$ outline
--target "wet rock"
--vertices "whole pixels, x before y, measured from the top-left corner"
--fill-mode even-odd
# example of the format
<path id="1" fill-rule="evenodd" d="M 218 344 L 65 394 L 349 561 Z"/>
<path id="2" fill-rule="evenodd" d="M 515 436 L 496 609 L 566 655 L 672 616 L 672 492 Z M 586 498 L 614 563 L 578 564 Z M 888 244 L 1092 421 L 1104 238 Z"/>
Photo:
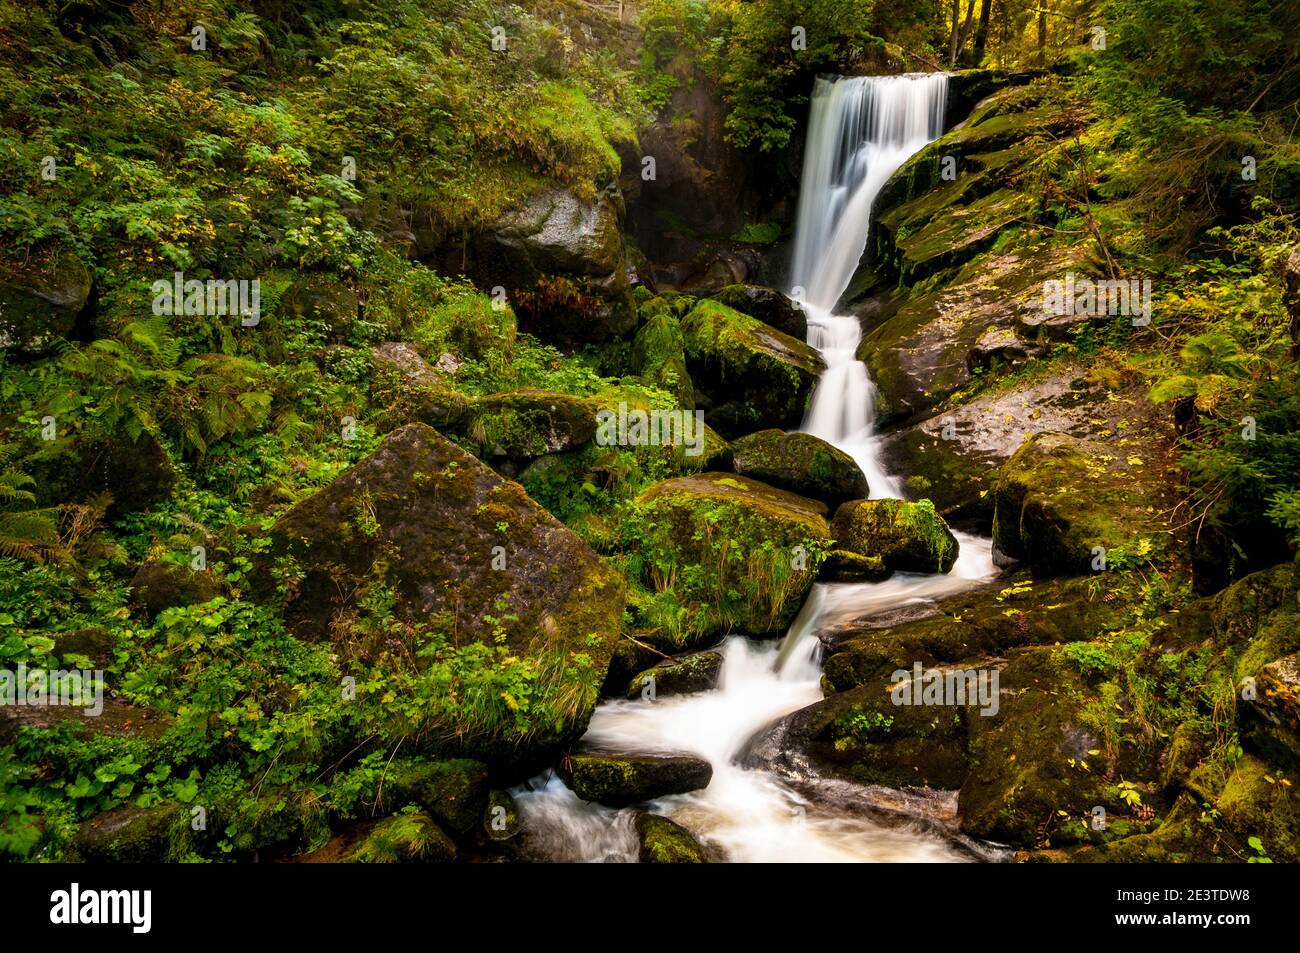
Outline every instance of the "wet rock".
<path id="1" fill-rule="evenodd" d="M 91 274 L 72 248 L 61 244 L 52 244 L 32 251 L 21 261 L 6 260 L 0 263 L 0 351 L 32 356 L 49 353 L 61 339 L 71 336 L 76 320 L 88 301 L 92 285 Z"/>
<path id="2" fill-rule="evenodd" d="M 455 860 L 457 852 L 454 843 L 426 813 L 416 812 L 396 815 L 378 822 L 358 845 L 346 861 L 357 863 L 448 863 Z"/>
<path id="3" fill-rule="evenodd" d="M 391 766 L 376 800 L 387 810 L 396 810 L 410 804 L 417 804 L 439 824 L 455 835 L 465 835 L 480 822 L 488 805 L 488 769 L 483 763 L 469 759 L 452 759 L 444 761 L 399 763 Z"/>
<path id="4" fill-rule="evenodd" d="M 489 792 L 488 804 L 482 820 L 482 829 L 488 838 L 494 841 L 504 841 L 512 839 L 522 833 L 522 821 L 516 802 L 508 792 L 500 789 Z"/>
<path id="5" fill-rule="evenodd" d="M 956 560 L 958 551 L 957 541 L 929 501 L 914 503 L 887 499 L 883 500 L 859 500 L 846 503 L 839 507 L 831 524 L 831 533 L 838 547 L 861 555 L 880 557 L 888 569 L 902 572 L 947 573 Z"/>
<path id="6" fill-rule="evenodd" d="M 687 830 L 666 817 L 648 813 L 639 813 L 635 822 L 635 830 L 640 843 L 639 850 L 640 863 L 708 863 L 708 857 L 705 850 L 696 838 Z"/>
<path id="7" fill-rule="evenodd" d="M 680 408 L 693 409 L 695 405 L 694 388 L 686 363 L 685 342 L 678 319 L 669 311 L 667 305 L 662 299 L 657 298 L 641 309 L 646 321 L 634 337 L 632 356 L 632 370 L 653 385 L 667 391 L 675 397 Z"/>
<path id="8" fill-rule="evenodd" d="M 128 805 L 98 815 L 82 823 L 73 839 L 72 850 L 77 860 L 88 863 L 152 863 L 177 860 L 182 855 L 190 828 L 188 811 L 180 803 L 168 802 L 144 809 Z"/>
<path id="9" fill-rule="evenodd" d="M 712 767 L 706 760 L 692 756 L 669 756 L 582 754 L 567 756 L 561 766 L 561 774 L 568 786 L 583 800 L 596 802 L 612 807 L 623 807 L 675 794 L 685 793 L 707 787 L 712 777 Z"/>
<path id="10" fill-rule="evenodd" d="M 682 320 L 688 369 L 695 386 L 697 407 L 704 408 L 709 424 L 727 439 L 765 427 L 796 427 L 802 418 L 816 381 L 824 366 L 820 356 L 805 343 L 773 329 L 759 321 L 712 301 L 701 301 Z"/>
<path id="11" fill-rule="evenodd" d="M 712 295 L 712 299 L 741 313 L 757 319 L 789 336 L 804 342 L 807 337 L 807 318 L 803 311 L 795 307 L 789 298 L 775 289 L 757 285 L 736 284 L 727 286 Z"/>
<path id="12" fill-rule="evenodd" d="M 716 688 L 724 660 L 721 652 L 706 651 L 680 656 L 666 660 L 653 667 L 643 671 L 632 679 L 627 686 L 626 694 L 629 699 L 641 698 L 652 683 L 655 697 L 685 694 L 710 690 Z"/>
<path id="13" fill-rule="evenodd" d="M 867 556 L 846 550 L 831 550 L 821 565 L 818 576 L 819 581 L 834 582 L 878 582 L 888 578 L 893 574 L 893 570 L 886 566 L 882 557 L 877 555 Z"/>
<path id="14" fill-rule="evenodd" d="M 1001 327 L 990 327 L 977 338 L 966 358 L 967 369 L 972 373 L 992 367 L 997 362 L 1009 367 L 1014 367 L 1023 363 L 1032 357 L 1040 357 L 1046 353 L 1046 348 L 1031 344 L 1022 339 L 1013 329 Z"/>
<path id="15" fill-rule="evenodd" d="M 755 480 L 836 506 L 848 500 L 865 499 L 869 492 L 866 477 L 853 459 L 847 454 L 823 440 L 810 434 L 771 429 L 748 435 L 732 442 L 733 464 L 736 472 Z"/>
<path id="16" fill-rule="evenodd" d="M 628 545 L 640 554 L 644 584 L 652 588 L 672 588 L 683 614 L 680 637 L 696 642 L 737 629 L 755 635 L 785 631 L 815 578 L 817 554 L 830 543 L 824 505 L 737 475 L 710 473 L 662 481 L 647 489 L 636 501 L 635 516 L 623 530 Z"/>

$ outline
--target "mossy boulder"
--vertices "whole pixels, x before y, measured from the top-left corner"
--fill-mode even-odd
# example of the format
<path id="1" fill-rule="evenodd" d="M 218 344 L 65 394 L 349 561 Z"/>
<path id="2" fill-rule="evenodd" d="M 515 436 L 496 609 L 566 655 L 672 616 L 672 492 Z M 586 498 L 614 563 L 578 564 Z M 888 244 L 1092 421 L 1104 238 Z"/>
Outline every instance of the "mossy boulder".
<path id="1" fill-rule="evenodd" d="M 36 480 L 32 488 L 41 506 L 85 502 L 106 492 L 112 499 L 108 512 L 113 518 L 148 509 L 170 496 L 177 480 L 176 469 L 166 448 L 152 434 L 143 434 L 133 441 L 120 434 L 108 435 L 78 433 L 41 445 L 22 462 L 22 469 Z"/>
<path id="2" fill-rule="evenodd" d="M 141 565 L 132 578 L 130 585 L 132 603 L 142 609 L 151 619 L 167 608 L 204 603 L 220 595 L 222 590 L 219 581 L 213 573 L 206 570 L 194 570 L 166 560 L 151 560 Z"/>
<path id="3" fill-rule="evenodd" d="M 523 826 L 517 804 L 514 799 L 507 791 L 496 789 L 489 792 L 488 803 L 482 819 L 482 831 L 492 841 L 504 841 L 512 839 L 522 832 Z"/>
<path id="4" fill-rule="evenodd" d="M 148 808 L 139 808 L 129 804 L 98 815 L 82 823 L 73 839 L 72 851 L 77 860 L 88 863 L 153 863 L 178 860 L 186 852 L 191 835 L 190 814 L 183 804 L 167 802 Z"/>
<path id="5" fill-rule="evenodd" d="M 879 582 L 890 577 L 893 572 L 879 555 L 868 556 L 842 549 L 834 549 L 829 552 L 819 568 L 818 580 L 828 582 Z"/>
<path id="6" fill-rule="evenodd" d="M 866 498 L 869 492 L 867 480 L 860 468 L 850 456 L 822 439 L 810 434 L 769 429 L 741 437 L 731 443 L 734 470 L 742 475 L 797 494 L 819 500 L 833 507 L 849 500 Z"/>
<path id="7" fill-rule="evenodd" d="M 295 577 L 283 595 L 283 612 L 294 634 L 313 640 L 331 637 L 345 659 L 365 664 L 381 653 L 382 645 L 347 624 L 375 595 L 391 601 L 390 618 L 444 637 L 503 645 L 540 671 L 534 702 L 551 709 L 539 718 L 526 738 L 508 738 L 467 725 L 445 726 L 455 742 L 442 746 L 435 735 L 426 742 L 444 754 L 457 752 L 489 762 L 497 771 L 533 767 L 584 729 L 622 623 L 624 584 L 579 538 L 530 500 L 519 485 L 502 479 L 482 463 L 426 425 L 412 423 L 390 434 L 370 456 L 282 516 L 271 530 L 274 543 L 266 573 L 268 589 L 277 578 L 272 566 Z"/>
<path id="8" fill-rule="evenodd" d="M 1106 444 L 1052 432 L 1043 432 L 1032 435 L 1000 471 L 994 487 L 993 541 L 997 555 L 1027 563 L 1038 574 L 1086 573 L 1093 570 L 1099 548 L 1109 550 L 1133 544 L 1138 537 L 1157 534 L 1162 528 L 1154 514 L 1161 496 L 1141 458 L 1120 457 Z"/>
<path id="9" fill-rule="evenodd" d="M 665 655 L 652 647 L 641 639 L 624 636 L 615 646 L 611 658 L 605 683 L 602 689 L 602 696 L 623 696 L 631 679 L 641 672 L 665 659 Z"/>
<path id="10" fill-rule="evenodd" d="M 795 306 L 791 300 L 775 289 L 758 285 L 744 284 L 735 284 L 724 287 L 709 297 L 741 313 L 757 319 L 789 336 L 802 341 L 807 338 L 807 318 L 803 311 Z"/>
<path id="11" fill-rule="evenodd" d="M 466 438 L 479 450 L 478 455 L 488 460 L 499 459 L 523 462 L 551 453 L 570 451 L 588 443 L 596 436 L 596 411 L 583 399 L 556 392 L 540 390 L 520 390 L 489 395 L 475 399 L 468 409 L 464 431 Z"/>
<path id="12" fill-rule="evenodd" d="M 636 816 L 635 829 L 639 844 L 638 858 L 641 863 L 709 863 L 706 851 L 695 837 L 689 831 L 667 818 L 660 815 L 642 812 Z"/>
<path id="13" fill-rule="evenodd" d="M 395 810 L 410 804 L 418 805 L 440 824 L 455 835 L 462 836 L 473 830 L 480 821 L 488 805 L 489 777 L 487 766 L 471 759 L 450 759 L 443 761 L 402 763 L 393 766 L 380 792 L 381 801 Z"/>
<path id="14" fill-rule="evenodd" d="M 423 812 L 412 812 L 399 814 L 382 820 L 376 824 L 348 857 L 346 861 L 357 863 L 447 863 L 455 860 L 457 853 L 455 844 L 433 819 Z"/>
<path id="15" fill-rule="evenodd" d="M 948 705 L 895 704 L 892 680 L 884 677 L 845 692 L 839 692 L 783 718 L 747 746 L 745 762 L 756 767 L 812 768 L 819 776 L 861 783 L 894 786 L 924 786 L 951 789 L 960 787 L 966 776 L 966 706 Z"/>
<path id="16" fill-rule="evenodd" d="M 846 629 L 826 633 L 831 642 L 823 668 L 823 683 L 828 690 L 843 691 L 865 684 L 918 662 L 928 666 L 978 663 L 981 659 L 1001 656 L 1012 649 L 1028 645 L 1085 642 L 1123 628 L 1129 608 L 1123 599 L 1089 579 L 1074 578 L 1032 581 L 1012 575 L 994 585 L 941 600 L 931 614 L 893 624 L 882 624 L 873 617 Z"/>
<path id="17" fill-rule="evenodd" d="M 674 794 L 685 793 L 707 787 L 711 780 L 713 771 L 708 761 L 694 756 L 680 755 L 650 756 L 646 755 L 577 754 L 567 756 L 562 762 L 560 772 L 565 782 L 579 798 L 613 807 L 625 807 Z"/>
<path id="18" fill-rule="evenodd" d="M 638 699 L 653 685 L 654 697 L 685 694 L 711 690 L 717 686 L 724 660 L 722 654 L 716 651 L 704 651 L 685 655 L 666 660 L 636 675 L 628 684 L 626 692 L 627 698 Z"/>
<path id="19" fill-rule="evenodd" d="M 686 348 L 687 365 L 695 386 L 696 406 L 705 410 L 709 425 L 729 439 L 765 427 L 796 427 L 801 420 L 818 377 L 824 367 L 821 357 L 807 344 L 717 302 L 708 300 L 697 303 L 681 322 Z"/>
<path id="20" fill-rule="evenodd" d="M 77 318 L 87 303 L 92 287 L 92 275 L 71 248 L 61 244 L 52 244 L 33 251 L 21 262 L 6 259 L 0 262 L 0 351 L 24 355 L 38 355 L 50 352 L 59 340 L 68 338 L 72 334 Z"/>
<path id="21" fill-rule="evenodd" d="M 838 548 L 866 556 L 879 556 L 887 568 L 898 571 L 925 573 L 947 573 L 957 559 L 958 544 L 946 523 L 928 500 L 913 503 L 891 499 L 851 501 L 840 506 L 831 524 L 831 532 Z"/>
<path id="22" fill-rule="evenodd" d="M 634 338 L 632 352 L 632 370 L 647 382 L 672 394 L 682 409 L 695 409 L 694 387 L 686 364 L 685 343 L 679 320 L 664 307 L 649 310 L 648 317 Z M 661 298 L 654 300 L 662 304 Z"/>
<path id="23" fill-rule="evenodd" d="M 1022 848 L 1044 846 L 1046 842 L 1087 839 L 1093 807 L 1102 806 L 1113 819 L 1132 814 L 1118 781 L 1146 784 L 1158 780 L 1157 753 L 1154 743 L 1137 744 L 1128 733 L 1115 730 L 1116 720 L 1126 717 L 1122 700 L 1096 689 L 1055 648 L 1028 648 L 1014 651 L 1000 677 L 1001 704 L 996 716 L 969 718 L 970 771 L 958 797 L 963 832 Z"/>
<path id="24" fill-rule="evenodd" d="M 671 591 L 681 612 L 680 635 L 696 641 L 738 630 L 755 635 L 785 631 L 815 579 L 819 560 L 831 541 L 823 505 L 735 474 L 709 473 L 657 482 L 637 498 L 634 511 L 620 529 L 620 540 L 637 556 L 641 584 L 656 592 Z"/>

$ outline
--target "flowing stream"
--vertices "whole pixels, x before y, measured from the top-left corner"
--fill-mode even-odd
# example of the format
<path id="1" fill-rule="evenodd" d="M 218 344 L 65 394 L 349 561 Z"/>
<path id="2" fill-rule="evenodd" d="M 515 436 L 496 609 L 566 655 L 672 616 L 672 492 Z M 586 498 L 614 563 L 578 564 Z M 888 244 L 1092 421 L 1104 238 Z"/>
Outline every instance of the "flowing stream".
<path id="1" fill-rule="evenodd" d="M 876 584 L 817 584 L 781 643 L 759 643 L 739 636 L 726 639 L 719 687 L 712 691 L 647 701 L 611 700 L 596 708 L 583 747 L 625 753 L 692 753 L 707 759 L 715 772 L 707 789 L 653 801 L 648 809 L 670 817 L 732 861 L 949 861 L 969 859 L 979 851 L 944 833 L 942 821 L 951 817 L 951 796 L 933 798 L 754 769 L 740 764 L 746 744 L 774 720 L 821 700 L 819 632 L 835 619 L 862 618 L 941 598 L 995 576 L 989 540 L 958 533 L 960 553 L 952 572 L 942 575 L 899 574 Z M 948 77 L 928 75 L 817 80 L 812 99 L 790 292 L 808 316 L 808 343 L 820 351 L 826 364 L 802 428 L 850 453 L 868 477 L 871 498 L 902 498 L 901 486 L 881 468 L 874 426 L 874 385 L 855 353 L 862 334 L 858 319 L 833 314 L 865 250 L 874 199 L 890 176 L 906 159 L 942 133 Z M 582 802 L 552 773 L 514 790 L 529 839 L 541 856 L 562 861 L 621 861 L 637 859 L 633 814 Z"/>

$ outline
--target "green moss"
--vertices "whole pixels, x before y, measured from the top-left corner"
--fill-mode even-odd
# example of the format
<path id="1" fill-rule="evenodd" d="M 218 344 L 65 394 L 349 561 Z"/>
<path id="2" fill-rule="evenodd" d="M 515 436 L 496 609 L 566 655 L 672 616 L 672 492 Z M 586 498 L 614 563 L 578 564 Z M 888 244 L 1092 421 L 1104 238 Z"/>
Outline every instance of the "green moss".
<path id="1" fill-rule="evenodd" d="M 658 815 L 643 813 L 637 816 L 636 829 L 640 842 L 639 860 L 643 863 L 705 863 L 709 860 L 704 849 L 690 832 L 668 819 Z"/>
<path id="2" fill-rule="evenodd" d="M 427 814 L 412 811 L 381 820 L 348 857 L 348 861 L 360 863 L 407 863 L 450 862 L 456 858 L 456 846 Z"/>
<path id="3" fill-rule="evenodd" d="M 830 529 L 838 547 L 867 556 L 879 556 L 889 568 L 899 571 L 941 573 L 949 571 L 957 559 L 958 543 L 929 500 L 913 503 L 887 499 L 883 500 L 859 500 L 844 504 L 836 513 Z"/>

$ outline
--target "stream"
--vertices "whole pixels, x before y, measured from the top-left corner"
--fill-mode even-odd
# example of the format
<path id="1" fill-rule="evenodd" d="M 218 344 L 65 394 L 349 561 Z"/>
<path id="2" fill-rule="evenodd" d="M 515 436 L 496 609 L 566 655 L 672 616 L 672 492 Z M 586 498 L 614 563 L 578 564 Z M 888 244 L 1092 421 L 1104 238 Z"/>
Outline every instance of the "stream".
<path id="1" fill-rule="evenodd" d="M 944 862 L 977 860 L 991 855 L 955 834 L 954 792 L 906 792 L 744 767 L 745 745 L 773 721 L 822 699 L 820 633 L 837 620 L 865 618 L 934 601 L 989 580 L 997 574 L 988 539 L 955 532 L 961 549 L 953 570 L 943 575 L 896 574 L 882 583 L 816 584 L 785 638 L 775 643 L 730 636 L 720 649 L 725 659 L 716 690 L 649 701 L 609 700 L 597 707 L 581 746 L 585 749 L 644 754 L 689 752 L 709 760 L 715 773 L 706 789 L 656 800 L 646 806 L 689 829 L 705 846 L 736 862 Z M 812 101 L 789 294 L 804 307 L 808 320 L 808 344 L 820 351 L 826 363 L 802 428 L 852 455 L 868 479 L 871 499 L 904 497 L 899 479 L 882 468 L 874 422 L 875 387 L 855 353 L 863 332 L 857 318 L 833 314 L 865 250 L 873 202 L 885 183 L 906 159 L 942 133 L 947 91 L 946 74 L 816 80 Z M 633 810 L 617 810 L 583 802 L 552 771 L 513 790 L 533 852 L 554 861 L 636 861 L 638 852 Z"/>

